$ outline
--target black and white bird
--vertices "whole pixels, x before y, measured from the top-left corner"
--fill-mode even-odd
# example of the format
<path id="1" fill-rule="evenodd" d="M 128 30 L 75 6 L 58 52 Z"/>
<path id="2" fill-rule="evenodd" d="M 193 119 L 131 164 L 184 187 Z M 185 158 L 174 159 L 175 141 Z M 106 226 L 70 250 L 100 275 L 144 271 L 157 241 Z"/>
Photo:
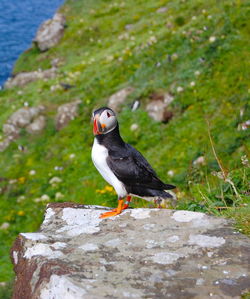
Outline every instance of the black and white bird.
<path id="1" fill-rule="evenodd" d="M 111 211 L 105 213 L 100 216 L 100 218 L 104 218 L 120 214 L 122 210 L 128 208 L 131 199 L 131 195 L 135 195 L 139 197 L 156 197 L 169 198 L 173 197 L 165 190 L 173 189 L 176 187 L 172 185 L 163 183 L 157 176 L 157 175 L 146 159 L 142 155 L 142 154 L 130 145 L 124 142 L 119 133 L 119 127 L 116 116 L 113 110 L 107 107 L 103 107 L 94 111 L 93 116 L 93 125 L 94 143 L 92 149 L 92 159 L 95 166 L 106 181 L 113 186 L 118 196 L 118 207 Z M 124 199 L 126 196 L 126 201 L 124 204 Z"/>

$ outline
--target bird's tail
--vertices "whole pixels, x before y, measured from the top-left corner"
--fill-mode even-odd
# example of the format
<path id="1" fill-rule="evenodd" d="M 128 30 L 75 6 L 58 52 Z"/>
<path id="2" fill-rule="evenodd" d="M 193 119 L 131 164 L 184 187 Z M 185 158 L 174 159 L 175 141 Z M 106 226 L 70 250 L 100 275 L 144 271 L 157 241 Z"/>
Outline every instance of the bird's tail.
<path id="1" fill-rule="evenodd" d="M 169 190 L 177 188 L 176 187 L 176 186 L 169 184 L 164 184 L 164 190 Z"/>

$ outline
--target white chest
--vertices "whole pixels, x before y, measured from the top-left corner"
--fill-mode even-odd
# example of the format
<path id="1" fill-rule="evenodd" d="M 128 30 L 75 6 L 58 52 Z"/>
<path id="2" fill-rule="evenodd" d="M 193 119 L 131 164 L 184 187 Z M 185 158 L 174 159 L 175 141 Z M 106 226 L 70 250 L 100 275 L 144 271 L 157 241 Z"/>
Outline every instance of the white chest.
<path id="1" fill-rule="evenodd" d="M 119 197 L 123 197 L 127 195 L 127 193 L 123 184 L 114 174 L 109 167 L 106 160 L 108 156 L 108 151 L 104 146 L 99 144 L 95 137 L 94 142 L 92 149 L 92 160 L 95 166 L 104 179 L 111 185 L 113 186 L 115 190 Z"/>

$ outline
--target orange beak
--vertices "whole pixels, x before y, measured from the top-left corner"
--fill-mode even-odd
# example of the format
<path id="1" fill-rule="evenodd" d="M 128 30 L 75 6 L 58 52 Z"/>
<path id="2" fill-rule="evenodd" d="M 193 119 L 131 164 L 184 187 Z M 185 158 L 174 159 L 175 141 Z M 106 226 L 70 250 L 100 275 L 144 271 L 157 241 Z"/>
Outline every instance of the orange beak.
<path id="1" fill-rule="evenodd" d="M 93 132 L 94 136 L 95 135 L 101 134 L 100 133 L 98 130 L 97 120 L 95 119 L 94 118 Z"/>
<path id="2" fill-rule="evenodd" d="M 101 134 L 101 130 L 100 125 L 98 121 L 99 119 L 99 115 L 96 115 L 94 119 L 93 129 L 93 133 L 94 135 L 98 135 Z"/>

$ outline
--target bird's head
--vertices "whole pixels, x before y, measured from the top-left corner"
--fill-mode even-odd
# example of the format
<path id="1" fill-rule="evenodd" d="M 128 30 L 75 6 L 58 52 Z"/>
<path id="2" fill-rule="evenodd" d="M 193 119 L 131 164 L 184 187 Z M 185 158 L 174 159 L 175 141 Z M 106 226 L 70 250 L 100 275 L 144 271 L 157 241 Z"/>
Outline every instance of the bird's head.
<path id="1" fill-rule="evenodd" d="M 113 110 L 107 107 L 103 107 L 98 109 L 93 112 L 93 134 L 95 135 L 106 134 L 110 132 L 116 128 L 117 124 L 117 119 L 115 114 Z"/>

